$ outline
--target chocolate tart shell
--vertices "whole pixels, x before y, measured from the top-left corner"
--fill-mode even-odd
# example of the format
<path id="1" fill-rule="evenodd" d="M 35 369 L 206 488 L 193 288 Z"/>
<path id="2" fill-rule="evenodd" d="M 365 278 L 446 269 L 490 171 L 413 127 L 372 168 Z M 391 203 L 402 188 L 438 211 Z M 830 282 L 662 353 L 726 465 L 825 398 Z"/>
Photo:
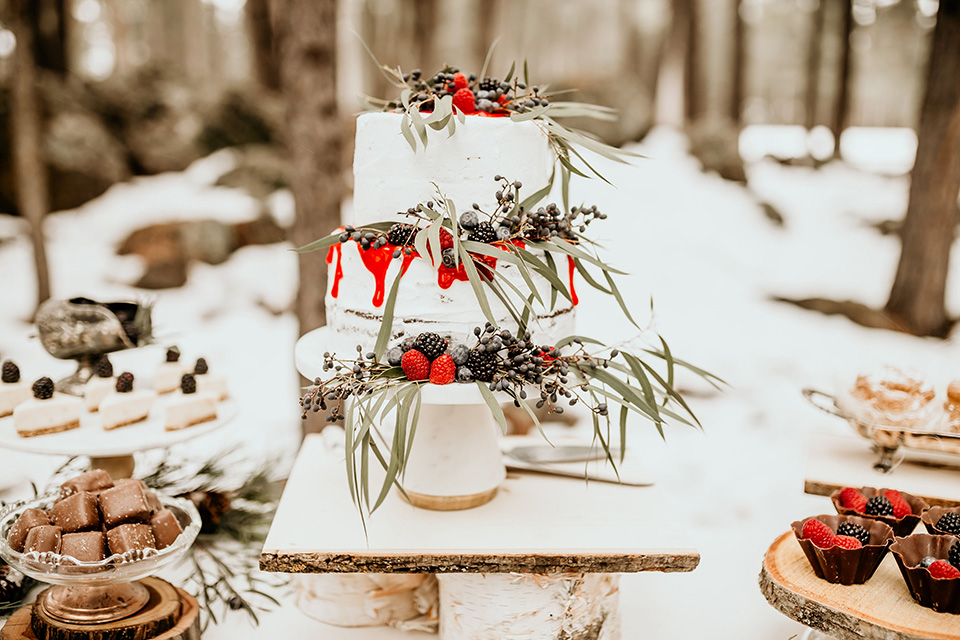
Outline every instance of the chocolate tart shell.
<path id="1" fill-rule="evenodd" d="M 960 507 L 947 508 L 947 507 L 934 506 L 929 508 L 922 513 L 921 519 L 928 533 L 932 535 L 950 535 L 956 538 L 960 536 L 938 529 L 935 525 L 945 513 L 952 512 L 960 514 Z"/>
<path id="2" fill-rule="evenodd" d="M 957 537 L 948 535 L 933 535 L 921 533 L 905 537 L 897 537 L 891 549 L 912 597 L 921 605 L 938 612 L 960 615 L 960 578 L 948 579 L 934 579 L 928 569 L 918 566 L 923 557 L 933 556 L 939 559 L 947 559 L 950 547 L 958 542 Z"/>
<path id="3" fill-rule="evenodd" d="M 912 513 L 900 519 L 892 517 L 870 516 L 842 506 L 839 500 L 841 490 L 836 490 L 830 497 L 836 510 L 840 514 L 860 517 L 879 521 L 886 524 L 892 528 L 895 536 L 902 537 L 909 535 L 915 530 L 921 519 L 921 515 L 924 510 L 928 509 L 930 505 L 920 498 L 901 491 L 900 494 L 912 509 Z M 882 495 L 889 488 L 860 487 L 860 491 L 868 500 L 875 496 Z"/>
<path id="4" fill-rule="evenodd" d="M 818 577 L 832 583 L 847 585 L 863 584 L 873 576 L 894 540 L 892 528 L 876 519 L 844 515 L 821 515 L 811 517 L 792 523 L 792 527 L 800 546 Z M 818 547 L 810 540 L 801 537 L 803 525 L 810 519 L 819 519 L 835 532 L 843 522 L 852 522 L 862 526 L 870 533 L 870 543 L 859 549 L 844 549 L 836 546 L 826 549 Z"/>

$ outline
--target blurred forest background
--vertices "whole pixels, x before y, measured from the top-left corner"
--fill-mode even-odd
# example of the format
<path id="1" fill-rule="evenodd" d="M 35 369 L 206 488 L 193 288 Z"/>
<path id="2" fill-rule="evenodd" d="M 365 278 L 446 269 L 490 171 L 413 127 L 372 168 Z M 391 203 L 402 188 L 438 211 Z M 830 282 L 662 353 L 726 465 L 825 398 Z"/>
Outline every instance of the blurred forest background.
<path id="1" fill-rule="evenodd" d="M 301 245 L 339 224 L 340 200 L 349 192 L 352 131 L 361 95 L 388 96 L 393 93 L 364 49 L 364 41 L 382 63 L 430 73 L 447 63 L 478 72 L 493 41 L 491 74 L 503 74 L 513 60 L 527 60 L 537 83 L 578 90 L 574 99 L 616 107 L 621 114 L 618 123 L 576 123 L 616 146 L 641 139 L 656 124 L 683 128 L 704 170 L 747 184 L 737 144 L 744 126 L 795 125 L 809 130 L 807 154 L 779 160 L 816 167 L 842 158 L 841 133 L 849 127 L 905 127 L 921 131 L 910 211 L 902 228 L 904 254 L 886 310 L 840 309 L 860 322 L 929 335 L 945 335 L 952 325 L 943 302 L 960 182 L 960 88 L 960 1 L 947 0 L 523 0 L 0 0 L 0 211 L 23 215 L 33 222 L 38 273 L 45 273 L 41 219 L 47 212 L 74 208 L 133 176 L 185 169 L 191 162 L 226 146 L 240 149 L 241 164 L 220 180 L 263 198 L 279 188 L 290 187 L 297 203 L 297 222 L 285 230 L 267 217 L 242 229 L 210 230 L 184 257 L 183 229 L 146 229 L 118 250 L 143 255 L 152 265 L 138 285 L 149 289 L 176 286 L 184 281 L 188 259 L 223 260 L 236 246 L 289 239 Z M 304 331 L 323 323 L 322 286 L 299 296 L 298 311 Z M 323 283 L 327 271 L 321 256 L 304 256 L 300 278 Z M 39 298 L 50 294 L 41 274 Z"/>

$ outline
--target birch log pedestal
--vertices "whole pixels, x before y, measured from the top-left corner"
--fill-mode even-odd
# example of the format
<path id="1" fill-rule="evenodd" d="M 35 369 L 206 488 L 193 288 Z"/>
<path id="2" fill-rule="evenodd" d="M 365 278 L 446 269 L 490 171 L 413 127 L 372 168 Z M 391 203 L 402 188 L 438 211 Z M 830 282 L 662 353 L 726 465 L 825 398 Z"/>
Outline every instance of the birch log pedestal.
<path id="1" fill-rule="evenodd" d="M 532 474 L 508 474 L 495 499 L 471 510 L 445 512 L 415 508 L 393 493 L 366 522 L 366 535 L 346 482 L 342 456 L 325 447 L 322 434 L 307 436 L 288 481 L 260 559 L 264 571 L 309 574 L 437 574 L 440 582 L 439 626 L 441 640 L 478 640 L 492 638 L 539 640 L 570 638 L 614 640 L 619 638 L 618 574 L 646 571 L 687 572 L 696 569 L 700 556 L 679 531 L 665 500 L 654 487 L 634 487 Z"/>
<path id="2" fill-rule="evenodd" d="M 873 577 L 864 584 L 847 586 L 829 583 L 815 576 L 792 531 L 781 535 L 766 552 L 759 580 L 761 590 L 771 605 L 785 615 L 829 637 L 845 640 L 960 640 L 960 616 L 937 612 L 919 605 L 912 599 L 892 554 L 888 553 Z"/>

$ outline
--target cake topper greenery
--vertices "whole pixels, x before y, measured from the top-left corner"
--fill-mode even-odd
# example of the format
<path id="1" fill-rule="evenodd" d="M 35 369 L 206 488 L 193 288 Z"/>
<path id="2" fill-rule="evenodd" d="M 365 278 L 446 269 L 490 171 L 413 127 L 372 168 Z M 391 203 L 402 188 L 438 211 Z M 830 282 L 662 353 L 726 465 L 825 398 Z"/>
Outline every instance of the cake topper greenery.
<path id="1" fill-rule="evenodd" d="M 479 306 L 487 321 L 497 324 L 489 302 L 488 290 L 504 304 L 516 326 L 526 326 L 536 315 L 535 302 L 543 309 L 554 309 L 559 296 L 574 303 L 576 293 L 564 281 L 556 260 L 566 260 L 571 274 L 575 269 L 591 287 L 615 298 L 626 317 L 638 328 L 613 277 L 625 274 L 596 255 L 596 244 L 583 234 L 593 222 L 608 217 L 595 206 L 568 206 L 569 196 L 565 188 L 562 194 L 563 206 L 554 203 L 538 206 L 550 192 L 546 187 L 521 200 L 522 183 L 499 175 L 494 178 L 496 185 L 496 205 L 492 212 L 484 212 L 478 204 L 459 214 L 453 201 L 439 193 L 437 198 L 400 212 L 409 222 L 378 222 L 357 227 L 347 226 L 301 248 L 300 252 L 327 250 L 339 243 L 356 242 L 361 251 L 387 251 L 395 261 L 425 256 L 439 272 L 452 273 L 472 286 Z M 392 332 L 394 310 L 400 282 L 406 270 L 402 268 L 397 272 L 383 307 L 383 321 L 373 353 L 382 359 Z M 513 284 L 509 279 L 496 277 L 496 264 L 500 259 L 517 267 L 522 279 L 522 285 Z M 538 290 L 532 274 L 540 276 L 550 284 L 549 294 Z"/>
<path id="2" fill-rule="evenodd" d="M 562 414 L 567 406 L 586 405 L 593 422 L 593 436 L 616 471 L 617 462 L 612 455 L 614 438 L 624 456 L 630 412 L 650 420 L 663 438 L 663 425 L 669 421 L 700 428 L 699 422 L 674 385 L 676 367 L 686 368 L 715 385 L 722 380 L 688 363 L 674 358 L 666 342 L 660 337 L 660 348 L 647 348 L 638 353 L 624 347 L 611 349 L 588 337 L 572 336 L 560 340 L 556 345 L 538 345 L 533 334 L 523 325 L 515 332 L 488 324 L 475 328 L 473 344 L 448 340 L 431 331 L 407 338 L 390 348 L 383 360 L 373 351 L 364 354 L 360 344 L 353 359 L 338 357 L 337 353 L 324 353 L 323 373 L 300 399 L 303 418 L 310 412 L 327 411 L 327 421 L 345 420 L 346 472 L 354 503 L 371 514 L 380 506 L 394 484 L 403 492 L 401 479 L 413 443 L 421 404 L 421 385 L 475 384 L 502 429 L 506 432 L 506 420 L 496 392 L 526 411 L 539 429 L 540 421 L 526 400 L 534 400 L 536 408 Z M 386 472 L 381 487 L 369 486 L 370 453 Z M 395 425 L 390 441 L 379 426 L 390 419 Z M 651 356 L 666 365 L 663 375 L 649 362 Z"/>
<path id="3" fill-rule="evenodd" d="M 543 130 L 560 166 L 562 180 L 567 184 L 572 174 L 587 177 L 593 175 L 607 181 L 585 158 L 578 146 L 614 161 L 624 163 L 636 154 L 610 146 L 584 132 L 561 125 L 556 118 L 582 117 L 600 120 L 616 120 L 616 111 L 607 107 L 585 103 L 555 100 L 562 92 L 551 92 L 547 86 L 530 83 L 527 61 L 522 62 L 522 80 L 517 72 L 515 61 L 502 79 L 488 76 L 487 71 L 496 41 L 488 52 L 481 73 L 464 74 L 456 67 L 446 66 L 431 76 L 425 76 L 419 68 L 405 73 L 399 66 L 395 68 L 380 64 L 368 47 L 364 46 L 387 81 L 399 91 L 399 97 L 392 99 L 379 99 L 367 96 L 363 99 L 371 109 L 402 113 L 400 133 L 415 152 L 419 144 L 426 148 L 429 140 L 427 128 L 454 134 L 458 123 L 463 125 L 467 116 L 507 117 L 514 122 L 533 121 Z"/>

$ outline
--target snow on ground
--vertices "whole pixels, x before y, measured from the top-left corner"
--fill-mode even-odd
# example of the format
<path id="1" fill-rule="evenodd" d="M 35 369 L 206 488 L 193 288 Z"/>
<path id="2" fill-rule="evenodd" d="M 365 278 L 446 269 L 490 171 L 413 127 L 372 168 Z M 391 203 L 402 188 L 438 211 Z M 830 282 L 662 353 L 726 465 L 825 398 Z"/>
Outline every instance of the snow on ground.
<path id="1" fill-rule="evenodd" d="M 902 362 L 927 371 L 945 371 L 958 357 L 958 345 L 862 328 L 840 317 L 827 317 L 770 300 L 772 296 L 849 298 L 880 307 L 885 300 L 900 251 L 896 239 L 879 235 L 869 223 L 904 215 L 908 185 L 905 177 L 883 177 L 837 162 L 818 170 L 784 167 L 761 157 L 777 131 L 753 132 L 746 140 L 751 191 L 701 172 L 679 133 L 660 129 L 635 150 L 647 157 L 627 166 L 597 161 L 615 188 L 596 181 L 578 184 L 572 195 L 611 214 L 605 226 L 594 224 L 612 264 L 631 273 L 620 285 L 641 323 L 649 322 L 668 339 L 674 353 L 723 377 L 731 386 L 719 394 L 692 377 L 682 379 L 705 430 L 671 428 L 664 444 L 646 424 L 637 423 L 632 442 L 656 470 L 660 486 L 675 502 L 678 517 L 701 551 L 702 563 L 693 574 L 644 574 L 623 579 L 624 639 L 643 631 L 649 638 L 787 638 L 803 630 L 767 605 L 755 584 L 764 550 L 794 519 L 831 510 L 826 500 L 803 495 L 804 440 L 812 427 L 844 429 L 805 404 L 798 391 L 805 386 L 832 387 L 837 374 L 878 362 Z M 194 265 L 185 288 L 154 294 L 162 345 L 176 341 L 186 353 L 204 353 L 224 373 L 242 404 L 241 418 L 219 436 L 184 446 L 191 451 L 209 451 L 233 442 L 292 455 L 299 430 L 292 354 L 297 324 L 289 314 L 275 315 L 267 309 L 287 308 L 296 292 L 296 260 L 285 245 L 243 248 L 222 266 Z M 55 296 L 143 296 L 128 286 L 139 274 L 138 259 L 112 256 L 112 248 L 133 228 L 161 220 L 206 216 L 234 220 L 254 217 L 256 202 L 237 191 L 209 186 L 230 164 L 230 154 L 216 154 L 181 174 L 168 174 L 120 185 L 79 210 L 49 217 L 48 230 Z M 24 238 L 1 244 L 0 356 L 21 359 L 25 369 L 67 373 L 69 366 L 46 357 L 23 320 L 31 312 L 33 291 L 29 246 Z M 616 307 L 581 283 L 578 323 L 582 333 L 614 342 L 634 334 L 626 320 L 611 313 Z M 898 173 L 913 150 L 905 136 L 872 137 L 861 130 L 848 145 L 890 176 Z M 42 474 L 53 462 L 0 452 L 0 467 Z M 960 260 L 954 260 L 949 302 L 955 315 L 960 309 Z M 787 219 L 782 229 L 765 218 L 757 202 L 773 203 Z M 117 355 L 116 360 L 160 358 L 160 347 Z M 0 218 L 0 235 L 10 235 L 18 222 Z M 881 163 L 876 149 L 894 149 L 889 162 Z M 274 199 L 289 215 L 289 197 Z M 652 295 L 656 314 L 648 314 Z"/>

